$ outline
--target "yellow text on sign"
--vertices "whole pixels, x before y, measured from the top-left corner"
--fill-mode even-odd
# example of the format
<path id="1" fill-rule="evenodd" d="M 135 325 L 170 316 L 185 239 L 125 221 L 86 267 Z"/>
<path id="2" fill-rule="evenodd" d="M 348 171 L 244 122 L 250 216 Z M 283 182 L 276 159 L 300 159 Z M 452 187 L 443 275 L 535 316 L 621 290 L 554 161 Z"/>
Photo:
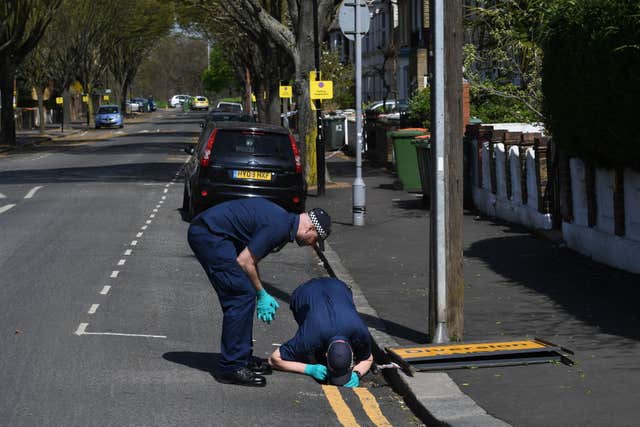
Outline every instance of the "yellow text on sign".
<path id="1" fill-rule="evenodd" d="M 392 349 L 394 353 L 406 360 L 417 358 L 458 354 L 481 353 L 507 351 L 531 349 L 540 349 L 545 348 L 545 345 L 532 340 L 528 341 L 497 342 L 493 343 L 480 343 L 451 345 L 420 347 L 409 347 Z"/>
<path id="2" fill-rule="evenodd" d="M 333 81 L 314 81 L 310 83 L 310 99 L 333 99 Z"/>
<path id="3" fill-rule="evenodd" d="M 291 98 L 292 96 L 292 86 L 279 86 L 279 97 L 282 98 Z"/>
<path id="4" fill-rule="evenodd" d="M 56 97 L 56 104 L 63 104 L 64 100 L 63 101 L 63 97 Z"/>

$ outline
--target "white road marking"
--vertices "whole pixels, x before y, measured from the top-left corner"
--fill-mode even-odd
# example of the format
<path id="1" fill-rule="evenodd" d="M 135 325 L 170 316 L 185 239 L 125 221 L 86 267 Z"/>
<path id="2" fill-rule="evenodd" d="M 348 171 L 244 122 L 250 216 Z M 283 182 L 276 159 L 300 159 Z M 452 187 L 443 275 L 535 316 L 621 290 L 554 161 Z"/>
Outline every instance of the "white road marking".
<path id="1" fill-rule="evenodd" d="M 162 196 L 162 200 L 165 200 L 166 198 L 166 196 Z"/>
<path id="2" fill-rule="evenodd" d="M 141 227 L 141 230 L 145 230 L 149 227 L 146 225 L 145 225 Z"/>
<path id="3" fill-rule="evenodd" d="M 127 249 L 124 254 L 126 256 L 128 256 L 132 254 L 132 250 L 131 249 Z"/>
<path id="4" fill-rule="evenodd" d="M 43 186 L 37 186 L 33 188 L 24 196 L 24 199 L 31 199 L 39 189 L 43 188 Z"/>
<path id="5" fill-rule="evenodd" d="M 146 224 L 150 224 L 153 222 L 150 220 L 145 221 Z"/>
<path id="6" fill-rule="evenodd" d="M 170 185 L 169 183 L 164 186 L 168 188 Z"/>
<path id="7" fill-rule="evenodd" d="M 137 240 L 133 240 L 131 243 L 131 246 L 136 246 L 138 242 Z"/>
<path id="8" fill-rule="evenodd" d="M 117 278 L 119 274 L 119 271 L 115 270 L 111 272 L 110 278 Z"/>
<path id="9" fill-rule="evenodd" d="M 158 208 L 154 208 L 153 211 L 154 212 L 158 212 Z"/>
<path id="10" fill-rule="evenodd" d="M 148 217 L 150 218 L 154 218 L 155 216 L 155 214 L 152 214 Z"/>
<path id="11" fill-rule="evenodd" d="M 156 338 L 165 339 L 168 337 L 164 335 L 137 334 L 122 333 L 108 332 L 86 332 L 86 328 L 88 327 L 88 323 L 81 323 L 77 329 L 74 334 L 79 336 L 86 335 L 99 335 L 120 336 L 133 337 L 152 338 Z"/>
<path id="12" fill-rule="evenodd" d="M 99 304 L 93 304 L 90 308 L 88 312 L 88 314 L 95 314 L 99 306 Z"/>
<path id="13" fill-rule="evenodd" d="M 165 193 L 169 192 L 168 191 L 168 189 L 166 188 L 162 191 Z"/>
<path id="14" fill-rule="evenodd" d="M 126 262 L 126 260 L 125 259 L 121 259 L 119 260 L 117 265 L 120 266 L 124 265 Z"/>
<path id="15" fill-rule="evenodd" d="M 144 232 L 138 232 L 136 235 L 137 239 L 138 238 L 142 237 L 143 233 Z"/>
<path id="16" fill-rule="evenodd" d="M 159 209 L 161 206 L 159 203 L 156 207 L 156 209 Z"/>
<path id="17" fill-rule="evenodd" d="M 0 193 L 0 200 L 2 198 L 6 198 L 6 196 L 4 194 Z"/>
<path id="18" fill-rule="evenodd" d="M 165 202 L 162 200 L 158 202 L 160 203 L 158 204 L 162 204 Z"/>
<path id="19" fill-rule="evenodd" d="M 10 204 L 8 205 L 7 205 L 0 207 L 0 214 L 5 212 L 9 210 L 15 206 L 17 205 L 13 204 Z"/>
<path id="20" fill-rule="evenodd" d="M 109 285 L 105 286 L 104 286 L 100 293 L 102 295 L 107 295 L 111 288 L 111 286 L 107 286 Z"/>

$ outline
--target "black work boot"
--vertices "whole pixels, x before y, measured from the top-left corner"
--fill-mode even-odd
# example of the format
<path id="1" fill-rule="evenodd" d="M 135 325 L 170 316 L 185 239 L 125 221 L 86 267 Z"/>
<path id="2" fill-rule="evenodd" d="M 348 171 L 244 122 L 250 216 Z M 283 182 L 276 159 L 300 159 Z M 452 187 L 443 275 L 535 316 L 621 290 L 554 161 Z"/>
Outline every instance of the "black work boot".
<path id="1" fill-rule="evenodd" d="M 215 375 L 215 379 L 221 383 L 232 384 L 255 387 L 262 387 L 266 386 L 266 380 L 263 376 L 256 374 L 246 367 L 243 367 L 236 371 L 222 372 L 217 372 Z"/>
<path id="2" fill-rule="evenodd" d="M 256 357 L 251 357 L 248 364 L 247 368 L 256 374 L 261 375 L 272 375 L 272 369 L 267 360 Z"/>

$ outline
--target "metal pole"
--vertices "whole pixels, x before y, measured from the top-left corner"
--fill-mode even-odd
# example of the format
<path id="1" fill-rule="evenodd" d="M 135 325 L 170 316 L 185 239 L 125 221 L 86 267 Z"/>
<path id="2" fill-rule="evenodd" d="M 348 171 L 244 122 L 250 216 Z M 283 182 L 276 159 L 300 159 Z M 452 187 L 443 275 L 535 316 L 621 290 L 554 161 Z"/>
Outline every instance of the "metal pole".
<path id="1" fill-rule="evenodd" d="M 359 7 L 367 7 L 365 3 L 361 0 L 354 0 L 355 57 L 356 109 L 356 177 L 354 181 L 352 189 L 353 205 L 353 226 L 364 226 L 366 209 L 365 198 L 365 184 L 362 178 L 362 97 L 361 91 L 362 81 L 362 66 L 361 61 L 362 57 L 361 34 L 359 30 Z"/>
<path id="2" fill-rule="evenodd" d="M 433 343 L 443 343 L 449 341 L 446 316 L 447 300 L 446 265 L 447 242 L 445 232 L 445 194 L 444 159 L 445 130 L 444 113 L 445 102 L 444 73 L 444 0 L 435 0 L 434 5 L 435 18 L 434 33 L 434 94 L 435 98 L 434 109 L 435 126 L 434 131 L 435 153 L 435 206 L 432 210 L 435 222 L 435 242 L 431 247 L 435 250 L 436 324 L 436 329 L 433 339 Z"/>

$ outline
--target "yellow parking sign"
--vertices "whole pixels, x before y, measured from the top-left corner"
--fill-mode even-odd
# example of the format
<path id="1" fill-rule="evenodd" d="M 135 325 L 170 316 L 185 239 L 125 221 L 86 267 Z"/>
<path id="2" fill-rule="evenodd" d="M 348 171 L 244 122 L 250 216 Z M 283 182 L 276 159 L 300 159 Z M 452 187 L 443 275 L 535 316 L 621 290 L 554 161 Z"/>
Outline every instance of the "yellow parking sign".
<path id="1" fill-rule="evenodd" d="M 103 95 L 103 101 L 107 101 L 108 102 L 110 98 L 109 99 L 109 95 Z"/>
<path id="2" fill-rule="evenodd" d="M 292 86 L 279 86 L 279 97 L 282 98 L 291 98 L 292 96 Z"/>
<path id="3" fill-rule="evenodd" d="M 87 103 L 88 103 L 88 95 L 83 95 L 82 98 L 82 102 Z"/>
<path id="4" fill-rule="evenodd" d="M 63 101 L 63 97 L 56 97 L 56 104 L 63 104 L 64 100 Z"/>
<path id="5" fill-rule="evenodd" d="M 310 99 L 333 99 L 333 81 L 311 81 L 310 84 Z"/>

